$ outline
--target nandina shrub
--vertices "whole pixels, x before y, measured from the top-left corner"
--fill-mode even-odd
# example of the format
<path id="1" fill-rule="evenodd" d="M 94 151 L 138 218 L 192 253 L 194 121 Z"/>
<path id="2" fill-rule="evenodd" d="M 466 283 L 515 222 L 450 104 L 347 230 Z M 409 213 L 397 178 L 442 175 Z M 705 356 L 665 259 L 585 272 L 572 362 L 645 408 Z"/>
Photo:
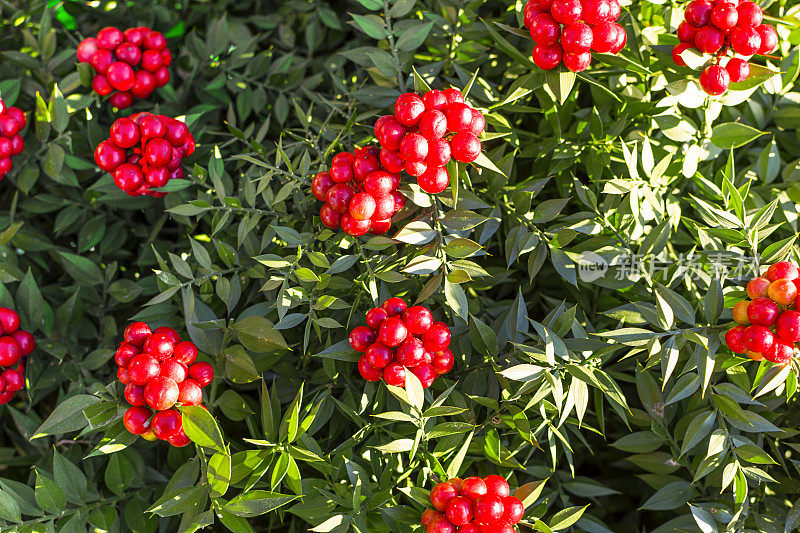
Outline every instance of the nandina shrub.
<path id="1" fill-rule="evenodd" d="M 767 265 L 798 261 L 798 7 L 785 0 L 759 4 L 778 35 L 777 49 L 751 63 L 749 76 L 715 98 L 704 93 L 697 76 L 708 59 L 686 50 L 682 68 L 672 58 L 684 18 L 684 3 L 622 2 L 617 20 L 628 39 L 618 55 L 594 52 L 584 71 L 537 68 L 523 3 L 431 0 L 364 0 L 345 2 L 62 2 L 12 2 L 0 7 L 0 99 L 25 113 L 11 167 L 0 183 L 0 307 L 13 308 L 36 344 L 25 360 L 23 385 L 0 409 L 0 531 L 309 531 L 390 533 L 454 528 L 435 487 L 470 480 L 449 517 L 466 528 L 508 531 L 792 531 L 796 529 L 797 319 L 789 271 L 768 273 Z M 323 224 L 313 181 L 339 153 L 380 144 L 374 127 L 402 95 L 455 91 L 486 120 L 473 130 L 481 149 L 437 168 L 436 188 L 425 186 L 385 155 L 401 177 L 386 233 L 355 236 Z M 203 390 L 172 404 L 158 425 L 187 433 L 173 445 L 136 436 L 125 428 L 125 413 L 145 392 L 119 383 L 117 351 L 133 321 L 174 332 L 198 352 Z M 414 372 L 406 372 L 404 387 L 363 379 L 349 333 L 369 323 L 368 313 L 393 296 L 428 310 L 450 330 L 449 354 L 428 389 Z M 94 149 L 109 137 L 115 120 L 149 112 L 184 124 L 196 146 L 183 152 L 178 173 L 152 195 L 129 196 L 94 161 Z M 93 67 L 77 61 L 78 43 L 105 28 L 150 28 L 164 35 L 171 57 L 169 82 L 122 111 L 92 93 Z M 781 337 L 780 351 L 762 344 L 758 362 L 725 345 L 727 331 L 752 326 L 757 321 L 750 343 Z M 503 508 L 475 492 L 486 479 L 502 491 Z M 158 372 L 183 378 L 182 366 L 158 361 Z M 416 134 L 408 142 L 418 157 L 423 147 Z"/>

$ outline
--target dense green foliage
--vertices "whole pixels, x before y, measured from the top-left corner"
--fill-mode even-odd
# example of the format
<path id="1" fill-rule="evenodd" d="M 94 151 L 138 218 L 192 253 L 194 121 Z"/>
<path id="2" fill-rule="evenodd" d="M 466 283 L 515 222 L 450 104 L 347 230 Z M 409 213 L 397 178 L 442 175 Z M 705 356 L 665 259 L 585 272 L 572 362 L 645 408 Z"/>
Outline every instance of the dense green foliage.
<path id="1" fill-rule="evenodd" d="M 592 69 L 579 76 L 540 73 L 529 60 L 531 41 L 520 28 L 523 3 L 440 0 L 132 2 L 58 2 L 3 0 L 0 4 L 0 97 L 30 113 L 25 150 L 0 186 L 0 304 L 16 308 L 39 344 L 27 367 L 27 394 L 0 408 L 0 531 L 171 531 L 191 531 L 212 524 L 216 530 L 401 532 L 414 530 L 432 484 L 449 475 L 500 473 L 530 493 L 523 531 L 736 531 L 789 532 L 798 524 L 797 367 L 776 368 L 732 355 L 719 341 L 749 273 L 720 267 L 800 257 L 796 241 L 800 219 L 800 90 L 800 8 L 790 0 L 764 1 L 782 39 L 780 58 L 718 102 L 705 99 L 688 68 L 676 69 L 668 54 L 681 14 L 675 1 L 625 1 L 623 17 L 630 43 L 620 58 L 596 57 Z M 337 152 L 370 142 L 373 123 L 398 94 L 425 86 L 469 88 L 468 100 L 487 114 L 486 164 L 460 168 L 451 188 L 434 199 L 408 183 L 402 189 L 411 200 L 390 236 L 354 239 L 321 227 L 309 180 Z M 76 66 L 75 45 L 107 24 L 125 27 L 141 24 L 166 32 L 175 59 L 172 83 L 132 108 L 185 118 L 198 144 L 189 178 L 164 199 L 129 199 L 93 164 L 92 153 L 117 115 L 89 93 L 87 71 Z M 203 444 L 179 449 L 134 438 L 120 424 L 124 403 L 112 355 L 126 324 L 134 319 L 173 326 L 193 340 L 218 373 L 206 402 L 215 418 L 192 415 Z M 346 337 L 367 309 L 391 295 L 423 301 L 453 328 L 456 368 L 426 392 L 411 386 L 407 393 L 360 379 Z M 587 282 L 575 264 L 588 252 L 617 263 L 601 278 Z"/>

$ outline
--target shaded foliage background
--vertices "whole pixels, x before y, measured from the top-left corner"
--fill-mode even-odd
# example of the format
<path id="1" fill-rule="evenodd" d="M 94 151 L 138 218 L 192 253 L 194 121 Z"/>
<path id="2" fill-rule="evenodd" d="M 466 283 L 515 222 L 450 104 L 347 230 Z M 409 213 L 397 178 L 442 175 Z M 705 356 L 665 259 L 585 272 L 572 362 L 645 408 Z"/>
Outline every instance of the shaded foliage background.
<path id="1" fill-rule="evenodd" d="M 528 58 L 532 44 L 520 28 L 522 3 L 436 0 L 141 2 L 54 2 L 0 1 L 0 97 L 33 115 L 25 132 L 26 149 L 0 187 L 0 303 L 15 307 L 39 344 L 27 367 L 27 396 L 0 408 L 0 531 L 170 531 L 192 531 L 205 526 L 232 531 L 412 531 L 434 482 L 450 475 L 501 473 L 528 494 L 524 531 L 793 531 L 798 522 L 796 367 L 773 368 L 734 356 L 718 342 L 747 273 L 721 271 L 719 264 L 795 258 L 800 192 L 799 7 L 788 1 L 763 2 L 782 36 L 780 56 L 718 103 L 705 99 L 688 68 L 676 69 L 668 55 L 681 14 L 677 2 L 623 2 L 630 45 L 621 58 L 601 57 L 581 76 L 536 71 Z M 487 113 L 486 158 L 480 166 L 455 168 L 451 189 L 434 199 L 406 183 L 409 205 L 392 236 L 355 240 L 322 228 L 309 178 L 337 151 L 370 142 L 372 125 L 399 93 L 426 85 L 468 87 L 470 102 Z M 174 55 L 173 82 L 133 108 L 184 117 L 199 146 L 187 162 L 193 172 L 163 200 L 127 198 L 93 164 L 92 153 L 117 115 L 88 93 L 86 70 L 76 68 L 75 45 L 102 27 L 143 24 L 165 32 Z M 218 373 L 207 400 L 214 417 L 186 411 L 199 447 L 176 449 L 135 439 L 121 428 L 122 389 L 114 380 L 113 350 L 131 319 L 169 325 L 189 335 Z M 412 385 L 407 393 L 360 379 L 345 339 L 367 309 L 391 294 L 425 302 L 453 327 L 457 368 L 424 394 Z M 601 280 L 582 282 L 574 262 L 588 251 L 610 261 L 634 255 L 649 258 L 632 268 L 613 265 Z"/>

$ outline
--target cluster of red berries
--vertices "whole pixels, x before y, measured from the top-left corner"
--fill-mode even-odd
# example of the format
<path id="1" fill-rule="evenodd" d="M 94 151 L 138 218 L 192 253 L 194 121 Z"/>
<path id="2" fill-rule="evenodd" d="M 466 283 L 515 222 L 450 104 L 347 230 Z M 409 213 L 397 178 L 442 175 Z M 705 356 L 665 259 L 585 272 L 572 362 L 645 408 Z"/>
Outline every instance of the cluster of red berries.
<path id="1" fill-rule="evenodd" d="M 100 96 L 111 95 L 109 101 L 117 109 L 127 109 L 132 103 L 134 98 L 148 98 L 156 88 L 166 85 L 170 80 L 170 73 L 168 68 L 172 62 L 172 56 L 167 47 L 167 41 L 163 34 L 146 27 L 132 28 L 122 31 L 114 27 L 107 27 L 100 30 L 96 37 L 88 37 L 81 42 L 77 49 L 78 60 L 83 63 L 89 63 L 96 72 L 92 82 L 92 88 Z"/>
<path id="2" fill-rule="evenodd" d="M 131 406 L 123 415 L 123 423 L 127 430 L 148 440 L 162 439 L 177 447 L 186 446 L 190 441 L 183 429 L 181 414 L 173 408 L 176 404 L 198 406 L 202 401 L 202 388 L 212 382 L 214 375 L 213 366 L 206 362 L 195 362 L 198 354 L 198 348 L 190 341 L 183 341 L 174 329 L 162 326 L 153 331 L 145 322 L 134 322 L 124 330 L 124 340 L 116 351 L 115 360 L 119 367 L 117 374 L 119 381 L 125 385 L 124 397 Z"/>
<path id="3" fill-rule="evenodd" d="M 423 512 L 421 522 L 427 533 L 516 533 L 514 525 L 522 519 L 525 510 L 522 502 L 516 496 L 511 496 L 508 482 L 499 475 L 489 475 L 484 478 L 476 477 L 469 477 L 465 479 L 454 478 L 435 486 L 430 495 L 430 500 L 435 510 L 429 509 Z"/>
<path id="4" fill-rule="evenodd" d="M 353 349 L 363 353 L 358 362 L 358 371 L 365 380 L 376 382 L 382 378 L 390 386 L 405 387 L 407 370 L 413 373 L 420 381 L 423 388 L 428 388 L 438 376 L 450 372 L 455 361 L 452 352 L 448 349 L 451 339 L 450 328 L 443 322 L 435 321 L 430 310 L 423 306 L 408 307 L 405 301 L 396 297 L 388 298 L 380 307 L 374 308 L 367 312 L 366 319 L 367 326 L 360 326 L 353 329 L 348 339 Z"/>
<path id="5" fill-rule="evenodd" d="M 370 231 L 374 234 L 382 234 L 389 230 L 391 223 L 391 217 L 405 206 L 405 197 L 397 191 L 400 181 L 400 175 L 396 173 L 386 172 L 380 162 L 380 149 L 375 146 L 367 146 L 351 152 L 343 152 L 336 154 L 333 158 L 330 170 L 318 173 L 312 181 L 312 192 L 318 200 L 325 202 L 320 211 L 320 217 L 323 224 L 329 228 L 336 229 L 340 227 L 346 233 L 353 236 L 361 236 Z"/>
<path id="6" fill-rule="evenodd" d="M 674 47 L 672 54 L 674 62 L 680 66 L 687 66 L 680 54 L 686 50 L 693 48 L 702 53 L 714 55 L 713 62 L 704 69 L 700 78 L 700 84 L 707 94 L 717 96 L 727 91 L 730 83 L 743 81 L 750 75 L 750 65 L 747 59 L 756 54 L 764 55 L 772 52 L 778 47 L 778 34 L 772 26 L 763 23 L 763 12 L 760 6 L 753 1 L 725 0 L 692 0 L 685 9 L 685 19 L 679 26 L 677 31 L 681 44 Z"/>
<path id="7" fill-rule="evenodd" d="M 25 113 L 16 107 L 6 107 L 5 103 L 0 97 L 0 180 L 2 180 L 12 167 L 12 157 L 20 154 L 24 148 L 24 139 L 18 134 L 25 126 L 27 122 Z"/>
<path id="8" fill-rule="evenodd" d="M 591 52 L 617 54 L 623 49 L 627 41 L 627 36 L 623 27 L 616 22 L 622 12 L 619 0 L 529 0 L 524 9 L 524 25 L 528 29 L 535 44 L 532 55 L 533 62 L 542 70 L 551 70 L 563 63 L 566 68 L 574 72 L 581 72 L 588 68 L 592 59 Z"/>
<path id="9" fill-rule="evenodd" d="M 391 173 L 398 173 L 403 170 L 416 178 L 420 187 L 428 193 L 437 194 L 445 190 L 449 183 L 449 175 L 445 167 L 453 158 L 458 161 L 468 163 L 475 161 L 481 153 L 481 144 L 479 137 L 484 130 L 486 122 L 483 113 L 465 103 L 463 94 L 457 89 L 451 88 L 444 90 L 430 90 L 421 96 L 415 93 L 404 93 L 395 100 L 394 115 L 381 116 L 375 123 L 374 133 L 381 146 L 380 161 L 385 170 Z"/>
<path id="10" fill-rule="evenodd" d="M 112 174 L 115 184 L 122 190 L 132 196 L 149 195 L 162 198 L 166 193 L 150 190 L 165 186 L 169 180 L 183 178 L 184 172 L 181 166 L 182 159 L 192 154 L 195 149 L 195 140 L 184 123 L 166 116 L 144 112 L 116 120 L 110 130 L 110 138 L 99 144 L 94 153 L 95 162 L 102 170 Z"/>
<path id="11" fill-rule="evenodd" d="M 20 318 L 14 310 L 4 307 L 0 307 L 0 356 L 0 405 L 8 403 L 13 397 L 15 393 L 24 387 L 24 359 L 32 352 L 35 346 L 35 340 L 30 332 L 19 329 L 20 323 Z"/>
<path id="12" fill-rule="evenodd" d="M 738 302 L 732 310 L 734 320 L 737 325 L 729 330 L 725 336 L 726 345 L 735 353 L 745 354 L 752 359 L 758 361 L 764 359 L 774 363 L 787 363 L 795 354 L 795 343 L 800 342 L 800 312 L 795 310 L 798 292 L 800 288 L 800 272 L 795 264 L 784 261 L 771 265 L 764 274 L 749 281 L 745 289 L 750 299 Z"/>

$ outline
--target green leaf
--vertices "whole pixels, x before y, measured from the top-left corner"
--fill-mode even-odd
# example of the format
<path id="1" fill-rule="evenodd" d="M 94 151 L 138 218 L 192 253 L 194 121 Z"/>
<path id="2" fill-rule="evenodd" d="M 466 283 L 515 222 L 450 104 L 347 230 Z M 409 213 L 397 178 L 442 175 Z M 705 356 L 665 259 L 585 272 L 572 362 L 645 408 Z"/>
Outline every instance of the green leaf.
<path id="1" fill-rule="evenodd" d="M 226 453 L 226 446 L 220 429 L 212 415 L 204 408 L 200 406 L 185 406 L 180 408 L 182 415 L 184 429 L 187 435 L 192 441 L 201 446 L 211 448 L 221 453 Z"/>
<path id="2" fill-rule="evenodd" d="M 48 435 L 64 433 L 81 429 L 89 423 L 83 413 L 84 409 L 100 401 L 100 398 L 87 395 L 76 395 L 67 399 L 57 406 L 46 420 L 35 430 L 31 439 L 35 439 Z"/>
<path id="3" fill-rule="evenodd" d="M 239 336 L 239 339 L 246 349 L 259 353 L 264 353 L 285 350 L 289 350 L 289 347 L 280 331 L 276 330 L 273 323 L 265 318 L 256 316 L 249 316 L 239 320 L 234 324 L 234 328 Z"/>
<path id="4" fill-rule="evenodd" d="M 252 490 L 246 493 L 238 495 L 222 507 L 225 511 L 245 518 L 263 515 L 288 503 L 298 498 L 298 496 L 286 495 L 278 493 L 261 490 Z"/>
<path id="5" fill-rule="evenodd" d="M 723 149 L 731 149 L 740 147 L 748 144 L 766 133 L 745 124 L 737 122 L 730 122 L 714 126 L 711 138 L 711 142 L 716 146 Z"/>

